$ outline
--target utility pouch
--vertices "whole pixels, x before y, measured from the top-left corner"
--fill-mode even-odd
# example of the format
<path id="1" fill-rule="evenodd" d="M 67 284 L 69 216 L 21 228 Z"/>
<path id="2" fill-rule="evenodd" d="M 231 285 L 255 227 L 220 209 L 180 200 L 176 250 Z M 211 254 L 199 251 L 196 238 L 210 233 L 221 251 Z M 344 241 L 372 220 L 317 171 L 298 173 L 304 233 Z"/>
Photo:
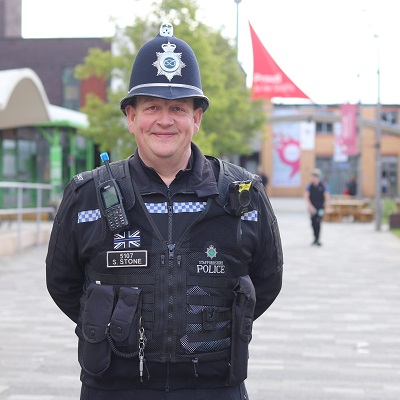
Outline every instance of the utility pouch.
<path id="1" fill-rule="evenodd" d="M 239 278 L 238 282 L 234 290 L 235 299 L 233 303 L 232 318 L 232 334 L 230 368 L 230 372 L 228 380 L 228 386 L 236 385 L 247 379 L 248 352 L 248 348 L 252 335 L 252 328 L 256 299 L 254 286 L 249 276 L 247 275 Z"/>
<path id="2" fill-rule="evenodd" d="M 109 334 L 111 334 L 109 338 L 112 351 L 121 357 L 128 358 L 135 357 L 138 353 L 138 342 L 139 320 L 139 315 L 141 311 L 141 289 L 130 287 L 120 287 L 118 300 L 111 318 Z"/>
<path id="3" fill-rule="evenodd" d="M 96 376 L 100 375 L 109 368 L 111 360 L 111 353 L 109 344 L 106 337 L 107 327 L 111 318 L 114 302 L 114 291 L 112 286 L 106 285 L 99 285 L 93 283 L 89 285 L 86 295 L 86 299 L 82 317 L 82 329 L 83 339 L 81 344 L 80 359 L 81 366 L 89 374 Z"/>

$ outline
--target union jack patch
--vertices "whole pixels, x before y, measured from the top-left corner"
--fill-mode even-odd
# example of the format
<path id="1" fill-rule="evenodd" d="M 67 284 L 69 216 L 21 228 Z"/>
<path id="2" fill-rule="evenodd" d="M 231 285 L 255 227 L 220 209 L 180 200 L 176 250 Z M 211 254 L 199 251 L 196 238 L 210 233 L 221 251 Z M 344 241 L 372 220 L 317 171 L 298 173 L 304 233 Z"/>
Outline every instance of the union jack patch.
<path id="1" fill-rule="evenodd" d="M 114 250 L 122 250 L 132 248 L 136 248 L 140 247 L 140 232 L 139 230 L 133 231 L 128 230 L 117 234 L 114 234 Z"/>

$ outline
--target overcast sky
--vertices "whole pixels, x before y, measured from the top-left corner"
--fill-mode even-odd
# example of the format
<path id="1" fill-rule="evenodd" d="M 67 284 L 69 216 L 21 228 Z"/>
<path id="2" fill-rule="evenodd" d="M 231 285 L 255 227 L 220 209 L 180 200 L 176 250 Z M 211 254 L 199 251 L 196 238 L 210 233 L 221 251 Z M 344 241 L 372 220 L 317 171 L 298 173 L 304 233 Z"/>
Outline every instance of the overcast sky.
<path id="1" fill-rule="evenodd" d="M 252 48 L 248 24 L 250 22 L 269 53 L 294 83 L 316 103 L 342 103 L 351 102 L 376 103 L 378 96 L 378 68 L 380 72 L 380 99 L 383 104 L 400 104 L 400 59 L 399 54 L 400 24 L 400 1 L 396 0 L 241 0 L 239 7 L 239 22 L 238 26 L 239 44 L 239 61 L 248 75 L 250 86 L 253 72 Z M 135 16 L 146 14 L 150 0 L 22 0 L 22 33 L 24 38 L 43 37 L 90 37 L 113 36 L 115 24 L 110 22 L 111 16 L 122 26 L 132 23 Z M 210 25 L 223 28 L 225 36 L 234 40 L 236 36 L 237 5 L 234 0 L 201 0 L 202 16 Z"/>

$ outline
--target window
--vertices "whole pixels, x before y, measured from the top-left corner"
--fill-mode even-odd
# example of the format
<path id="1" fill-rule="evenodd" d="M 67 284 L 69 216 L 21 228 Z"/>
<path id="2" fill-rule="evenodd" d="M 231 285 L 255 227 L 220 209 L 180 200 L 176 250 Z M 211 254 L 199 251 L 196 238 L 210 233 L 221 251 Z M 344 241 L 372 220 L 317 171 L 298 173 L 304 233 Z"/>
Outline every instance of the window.
<path id="1" fill-rule="evenodd" d="M 18 149 L 18 180 L 26 182 L 35 181 L 37 176 L 36 169 L 37 145 L 35 141 L 29 140 L 20 139 L 17 143 Z"/>
<path id="2" fill-rule="evenodd" d="M 71 109 L 75 110 L 79 110 L 81 105 L 80 102 L 80 81 L 74 77 L 74 67 L 65 67 L 63 70 L 62 82 L 63 86 L 63 102 L 62 106 Z"/>
<path id="3" fill-rule="evenodd" d="M 398 124 L 398 113 L 395 111 L 387 111 L 381 113 L 381 120 L 387 122 L 391 124 Z"/>
<path id="4" fill-rule="evenodd" d="M 332 134 L 333 132 L 333 123 L 321 122 L 316 122 L 316 133 L 319 134 Z"/>
<path id="5" fill-rule="evenodd" d="M 17 180 L 17 150 L 16 141 L 11 139 L 4 139 L 2 142 L 2 165 L 3 179 L 8 180 Z"/>

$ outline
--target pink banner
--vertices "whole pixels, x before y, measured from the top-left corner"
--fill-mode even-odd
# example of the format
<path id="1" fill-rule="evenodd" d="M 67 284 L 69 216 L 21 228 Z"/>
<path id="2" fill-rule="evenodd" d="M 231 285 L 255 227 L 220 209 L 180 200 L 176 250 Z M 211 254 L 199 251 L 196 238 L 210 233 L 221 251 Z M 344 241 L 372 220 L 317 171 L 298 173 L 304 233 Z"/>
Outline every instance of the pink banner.
<path id="1" fill-rule="evenodd" d="M 253 49 L 253 57 L 254 61 L 252 94 L 253 98 L 260 98 L 271 99 L 275 97 L 290 98 L 302 98 L 309 99 L 309 97 L 298 88 L 288 77 L 276 63 L 267 51 L 258 37 L 250 24 L 249 23 Z"/>
<path id="2" fill-rule="evenodd" d="M 273 141 L 274 141 L 272 185 L 275 187 L 299 187 L 301 183 L 301 176 L 300 172 L 301 160 L 300 129 L 300 123 L 276 123 L 273 127 Z"/>
<path id="3" fill-rule="evenodd" d="M 357 147 L 357 104 L 342 104 L 341 107 L 341 130 L 339 134 L 335 136 L 337 146 L 340 150 L 342 154 L 349 156 L 354 156 L 358 154 Z"/>

